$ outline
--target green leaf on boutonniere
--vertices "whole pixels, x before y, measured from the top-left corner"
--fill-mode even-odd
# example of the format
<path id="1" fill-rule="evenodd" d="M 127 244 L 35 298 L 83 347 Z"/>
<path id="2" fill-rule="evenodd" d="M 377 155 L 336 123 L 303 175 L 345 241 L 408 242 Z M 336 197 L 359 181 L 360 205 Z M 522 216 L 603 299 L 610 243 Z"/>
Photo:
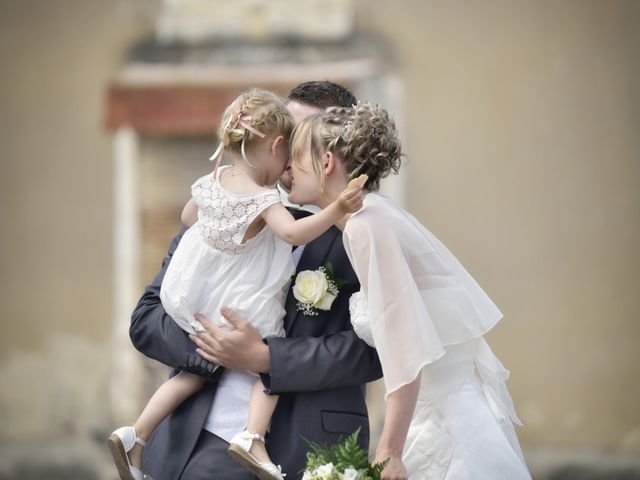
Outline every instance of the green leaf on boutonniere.
<path id="1" fill-rule="evenodd" d="M 325 269 L 327 277 L 335 284 L 338 289 L 347 284 L 345 280 L 337 278 L 336 277 L 334 273 L 332 263 L 328 261 L 325 265 Z"/>

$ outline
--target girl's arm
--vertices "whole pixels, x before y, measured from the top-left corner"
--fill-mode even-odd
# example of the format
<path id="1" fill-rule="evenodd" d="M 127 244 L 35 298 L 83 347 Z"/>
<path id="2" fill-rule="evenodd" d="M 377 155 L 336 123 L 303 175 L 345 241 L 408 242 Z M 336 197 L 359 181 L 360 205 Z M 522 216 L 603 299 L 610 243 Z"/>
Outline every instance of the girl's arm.
<path id="1" fill-rule="evenodd" d="M 304 245 L 317 238 L 348 213 L 352 213 L 362 208 L 362 191 L 360 187 L 345 189 L 338 198 L 328 206 L 316 214 L 297 220 L 291 214 L 280 202 L 262 211 L 262 217 L 266 223 L 274 232 L 278 236 L 291 245 Z"/>
<path id="2" fill-rule="evenodd" d="M 406 469 L 402 461 L 403 450 L 409 427 L 415 407 L 420 386 L 420 374 L 414 381 L 399 388 L 388 395 L 384 426 L 376 452 L 374 464 L 388 459 L 389 462 L 382 474 L 382 479 L 390 478 L 407 479 Z"/>
<path id="3" fill-rule="evenodd" d="M 182 212 L 181 216 L 181 220 L 183 224 L 189 227 L 193 225 L 197 220 L 197 216 L 198 208 L 195 201 L 192 197 L 186 204 Z"/>

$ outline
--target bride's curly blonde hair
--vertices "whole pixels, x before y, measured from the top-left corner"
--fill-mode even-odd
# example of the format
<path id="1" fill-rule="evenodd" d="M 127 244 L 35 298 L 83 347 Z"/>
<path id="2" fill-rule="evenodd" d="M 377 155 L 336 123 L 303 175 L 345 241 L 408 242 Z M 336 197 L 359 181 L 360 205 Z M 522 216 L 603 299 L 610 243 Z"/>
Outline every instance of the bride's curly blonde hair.
<path id="1" fill-rule="evenodd" d="M 323 185 L 325 181 L 322 157 L 325 152 L 330 151 L 340 159 L 344 165 L 349 181 L 365 173 L 369 177 L 364 187 L 371 191 L 377 191 L 380 186 L 380 181 L 391 173 L 397 173 L 401 164 L 402 153 L 395 122 L 382 106 L 365 103 L 348 108 L 340 107 L 330 107 L 326 111 L 310 116 L 298 124 L 294 130 L 292 142 L 292 154 L 293 162 L 300 166 L 300 157 L 309 140 L 314 171 Z"/>

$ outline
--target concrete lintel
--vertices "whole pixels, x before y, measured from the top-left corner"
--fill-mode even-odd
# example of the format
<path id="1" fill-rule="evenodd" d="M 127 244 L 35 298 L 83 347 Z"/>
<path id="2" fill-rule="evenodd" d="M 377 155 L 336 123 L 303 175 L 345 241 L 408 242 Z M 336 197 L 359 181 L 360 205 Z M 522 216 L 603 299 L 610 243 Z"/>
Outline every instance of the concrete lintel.
<path id="1" fill-rule="evenodd" d="M 130 63 L 124 66 L 114 79 L 113 85 L 124 87 L 181 86 L 220 86 L 237 85 L 238 83 L 260 85 L 277 83 L 294 84 L 309 80 L 322 79 L 352 83 L 377 74 L 379 70 L 378 61 L 372 58 L 356 58 L 358 59 L 340 60 L 306 64 L 298 63 L 265 64 L 257 65 L 200 65 L 157 63 Z"/>

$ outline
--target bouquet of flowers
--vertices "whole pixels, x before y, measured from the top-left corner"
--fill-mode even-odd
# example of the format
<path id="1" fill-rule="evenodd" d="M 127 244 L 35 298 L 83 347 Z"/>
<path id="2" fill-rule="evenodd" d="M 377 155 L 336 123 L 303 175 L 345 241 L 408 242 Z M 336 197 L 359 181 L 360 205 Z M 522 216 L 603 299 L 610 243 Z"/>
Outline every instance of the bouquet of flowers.
<path id="1" fill-rule="evenodd" d="M 373 465 L 369 462 L 367 453 L 358 445 L 357 440 L 360 428 L 339 443 L 332 446 L 321 445 L 313 442 L 309 442 L 310 450 L 307 454 L 307 464 L 301 480 L 380 480 L 381 474 L 387 463 L 386 461 Z"/>

